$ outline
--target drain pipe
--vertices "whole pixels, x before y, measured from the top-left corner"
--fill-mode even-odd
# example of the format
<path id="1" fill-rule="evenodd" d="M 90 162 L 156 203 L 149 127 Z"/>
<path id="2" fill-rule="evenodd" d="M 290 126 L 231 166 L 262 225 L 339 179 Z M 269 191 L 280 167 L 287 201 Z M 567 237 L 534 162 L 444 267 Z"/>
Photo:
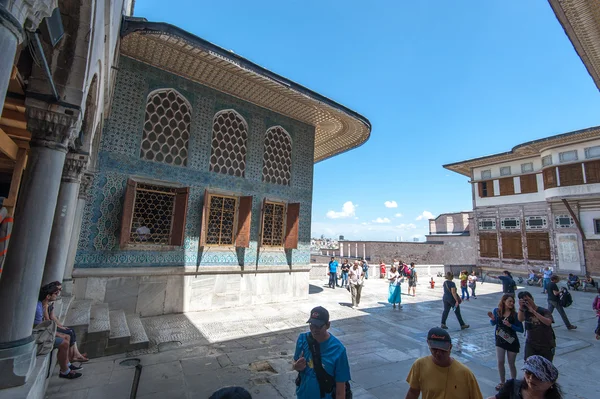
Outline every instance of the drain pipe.
<path id="1" fill-rule="evenodd" d="M 138 363 L 135 367 L 135 373 L 133 381 L 130 395 L 130 399 L 136 399 L 137 393 L 138 388 L 142 370 L 142 365 Z"/>
<path id="2" fill-rule="evenodd" d="M 53 80 L 51 72 L 44 53 L 39 37 L 38 33 L 36 32 L 29 31 L 30 39 L 32 35 L 34 40 L 30 40 L 30 43 L 33 42 L 35 46 L 36 51 L 41 59 L 42 66 L 48 79 L 51 90 L 52 91 L 52 95 L 57 103 L 60 99 L 56 87 Z"/>

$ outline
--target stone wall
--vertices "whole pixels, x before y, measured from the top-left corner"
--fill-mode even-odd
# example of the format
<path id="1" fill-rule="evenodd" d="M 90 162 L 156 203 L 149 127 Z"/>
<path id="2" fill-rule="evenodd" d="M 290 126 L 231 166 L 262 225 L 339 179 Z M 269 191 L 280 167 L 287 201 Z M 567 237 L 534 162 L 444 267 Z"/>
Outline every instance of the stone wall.
<path id="1" fill-rule="evenodd" d="M 126 57 L 121 56 L 111 115 L 104 128 L 98 156 L 99 171 L 94 180 L 84 212 L 75 268 L 103 268 L 185 266 L 251 266 L 278 265 L 284 267 L 301 264 L 308 265 L 309 260 L 314 142 L 314 128 L 296 121 Z M 190 187 L 185 232 L 185 244 L 181 247 L 158 250 L 120 250 L 119 243 L 123 202 L 126 180 L 131 176 L 176 183 Z M 174 88 L 190 103 L 191 117 L 187 166 L 177 166 L 141 159 L 140 150 L 145 120 L 145 110 L 148 94 L 155 89 Z M 239 195 L 253 195 L 250 243 L 249 248 L 205 248 L 199 246 L 201 217 L 205 189 L 216 189 Z M 219 110 L 233 109 L 246 120 L 248 131 L 245 177 L 237 177 L 209 171 L 213 117 Z M 299 236 L 298 249 L 290 250 L 264 248 L 258 249 L 258 242 L 261 207 L 264 198 L 300 203 Z M 282 126 L 292 137 L 291 182 L 289 186 L 262 182 L 264 139 L 266 130 L 273 126 Z"/>
<path id="2" fill-rule="evenodd" d="M 584 243 L 586 266 L 588 273 L 597 278 L 600 278 L 600 240 L 585 240 Z"/>

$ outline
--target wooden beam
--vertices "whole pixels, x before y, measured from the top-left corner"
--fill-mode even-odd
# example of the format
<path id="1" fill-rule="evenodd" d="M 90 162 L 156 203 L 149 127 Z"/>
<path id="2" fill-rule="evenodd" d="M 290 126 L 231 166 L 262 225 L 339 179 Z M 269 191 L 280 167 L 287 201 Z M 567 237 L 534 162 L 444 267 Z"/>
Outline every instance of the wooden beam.
<path id="1" fill-rule="evenodd" d="M 567 200 L 566 199 L 562 199 L 563 204 L 565 205 L 570 215 L 573 219 L 581 235 L 582 239 L 583 240 L 587 239 L 580 223 L 578 219 Z"/>
<path id="2" fill-rule="evenodd" d="M 17 153 L 19 148 L 15 142 L 0 128 L 0 151 L 12 160 L 17 160 Z"/>
<path id="3" fill-rule="evenodd" d="M 28 128 L 27 127 L 26 119 L 24 114 L 17 111 L 12 110 L 4 108 L 0 117 L 0 124 L 14 127 L 24 129 Z"/>
<path id="4" fill-rule="evenodd" d="M 17 161 L 13 171 L 11 183 L 8 197 L 3 201 L 3 206 L 7 208 L 9 215 L 13 216 L 17 201 L 23 172 L 25 168 L 27 161 L 27 150 L 20 148 L 18 151 Z"/>
<path id="5" fill-rule="evenodd" d="M 20 112 L 24 114 L 25 112 L 25 107 L 24 100 L 15 98 L 7 97 L 4 104 L 4 108 Z"/>
<path id="6" fill-rule="evenodd" d="M 15 127 L 2 125 L 1 120 L 0 122 L 0 126 L 5 132 L 8 136 L 12 138 L 17 140 L 21 140 L 30 141 L 31 139 L 31 134 L 28 130 L 24 129 L 17 128 Z"/>

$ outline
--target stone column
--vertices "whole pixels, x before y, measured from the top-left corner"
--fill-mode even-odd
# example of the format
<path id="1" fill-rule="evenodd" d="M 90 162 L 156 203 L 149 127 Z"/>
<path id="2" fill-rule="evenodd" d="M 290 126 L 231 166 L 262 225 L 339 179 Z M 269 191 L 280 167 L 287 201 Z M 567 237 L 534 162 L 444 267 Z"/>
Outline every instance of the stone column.
<path id="1" fill-rule="evenodd" d="M 74 138 L 75 128 L 80 112 L 58 106 L 54 106 L 28 98 L 26 102 L 26 113 L 28 129 L 32 133 L 31 148 L 28 163 L 15 213 L 15 221 L 0 283 L 0 303 L 2 303 L 4 328 L 0 329 L 0 369 L 3 373 L 0 383 L 0 388 L 21 385 L 25 383 L 35 362 L 35 343 L 31 334 L 39 291 L 50 237 L 61 177 L 68 145 Z"/>
<path id="2" fill-rule="evenodd" d="M 40 0 L 36 1 L 26 0 L 18 0 L 14 1 L 0 1 L 0 106 L 0 114 L 2 111 L 6 94 L 15 58 L 17 45 L 22 42 L 25 36 L 24 29 L 25 24 L 27 29 L 35 30 L 43 18 L 50 16 L 53 9 L 57 7 L 57 0 Z"/>
<path id="3" fill-rule="evenodd" d="M 81 231 L 84 209 L 89 196 L 88 193 L 93 181 L 93 174 L 86 172 L 83 176 L 79 188 L 79 192 L 75 214 L 74 224 L 72 230 L 67 259 L 63 279 L 63 294 L 68 295 L 73 295 L 73 288 L 72 273 L 78 246 L 79 238 Z"/>
<path id="4" fill-rule="evenodd" d="M 66 157 L 63 169 L 62 176 L 52 228 L 42 281 L 42 285 L 55 281 L 62 281 L 66 265 L 73 228 L 81 178 L 88 162 L 88 155 L 74 152 L 69 152 Z"/>

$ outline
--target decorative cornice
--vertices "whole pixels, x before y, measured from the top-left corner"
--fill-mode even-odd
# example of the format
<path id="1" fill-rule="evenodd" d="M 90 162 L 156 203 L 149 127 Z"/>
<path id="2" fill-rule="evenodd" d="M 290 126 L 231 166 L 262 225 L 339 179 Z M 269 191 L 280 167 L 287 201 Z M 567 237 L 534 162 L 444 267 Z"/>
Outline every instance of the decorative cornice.
<path id="1" fill-rule="evenodd" d="M 94 177 L 94 173 L 86 172 L 81 179 L 81 183 L 79 189 L 79 193 L 78 198 L 81 199 L 87 200 L 89 196 L 89 189 L 90 189 L 93 182 Z"/>
<path id="2" fill-rule="evenodd" d="M 23 38 L 23 25 L 28 30 L 36 30 L 43 19 L 52 15 L 53 10 L 58 7 L 58 0 L 16 0 L 8 2 L 8 7 L 0 3 L 0 23 L 8 26 L 21 42 Z"/>
<path id="3" fill-rule="evenodd" d="M 31 146 L 42 146 L 55 149 L 66 152 L 69 146 L 72 146 L 77 134 L 76 126 L 79 118 L 80 112 L 70 110 L 70 114 L 28 105 L 29 99 L 26 103 L 26 110 L 27 128 L 32 134 Z"/>
<path id="4" fill-rule="evenodd" d="M 79 153 L 69 152 L 66 157 L 63 169 L 62 178 L 62 182 L 77 183 L 81 182 L 82 175 L 88 163 L 89 157 L 88 155 Z"/>

